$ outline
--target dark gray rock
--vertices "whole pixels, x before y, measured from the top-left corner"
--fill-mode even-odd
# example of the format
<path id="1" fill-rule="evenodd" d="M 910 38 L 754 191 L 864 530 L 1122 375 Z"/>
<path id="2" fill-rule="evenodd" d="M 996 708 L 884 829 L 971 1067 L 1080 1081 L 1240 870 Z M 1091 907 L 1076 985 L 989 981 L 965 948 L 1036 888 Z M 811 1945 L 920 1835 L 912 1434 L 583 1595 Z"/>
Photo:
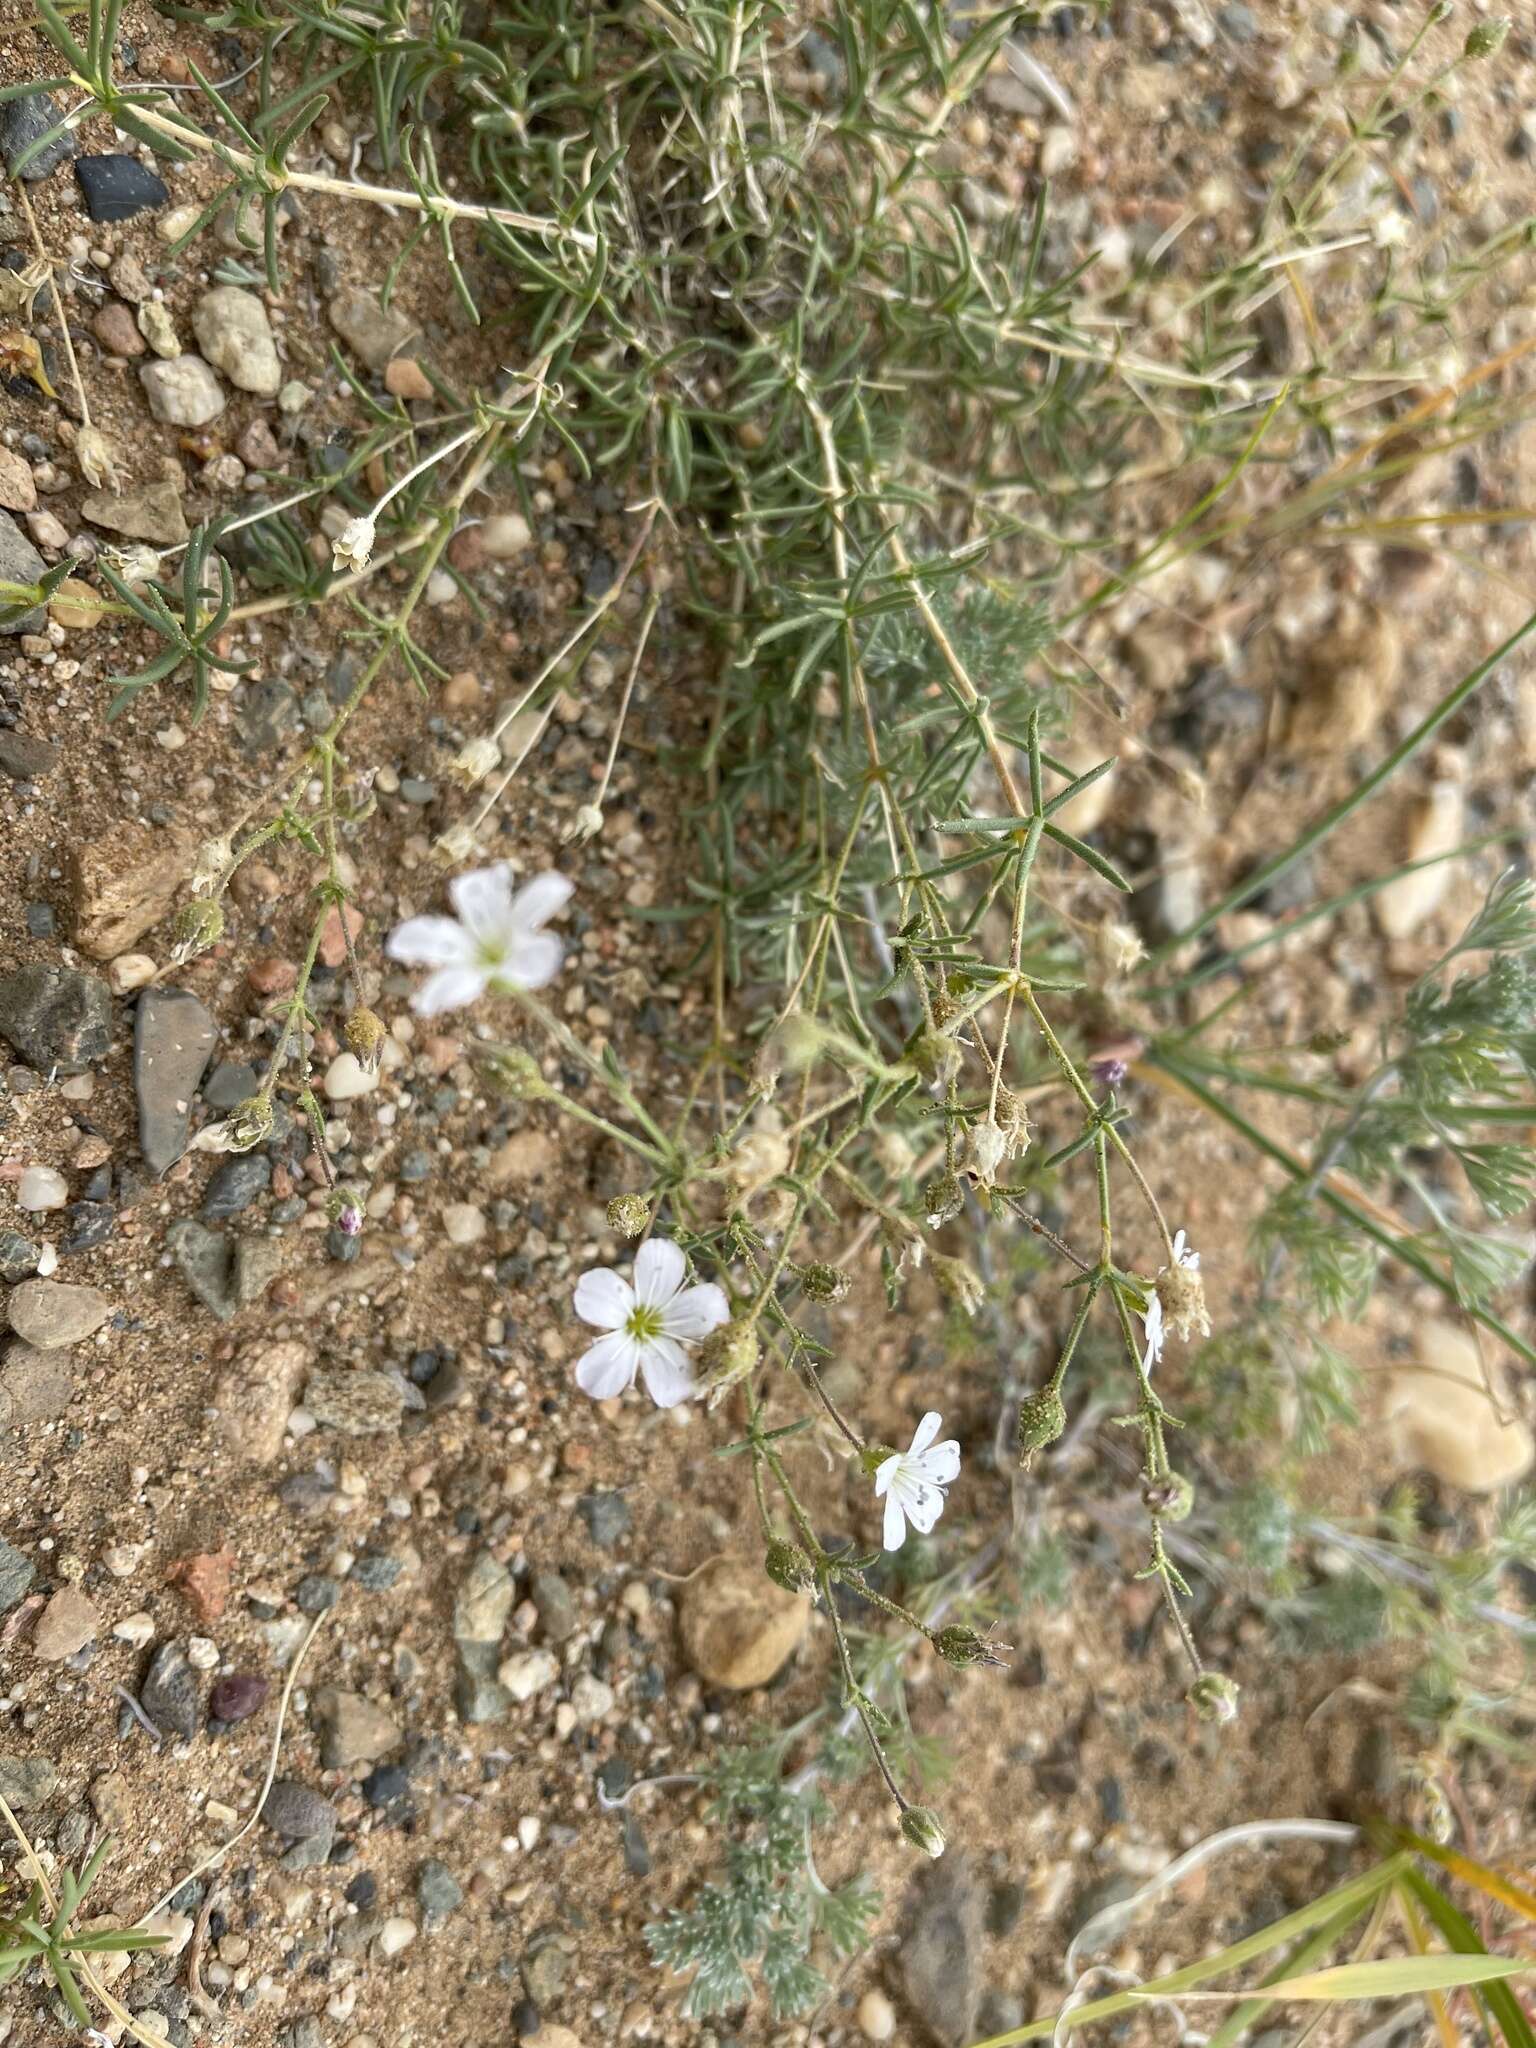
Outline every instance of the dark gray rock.
<path id="1" fill-rule="evenodd" d="M 173 1221 L 167 1228 L 165 1242 L 193 1293 L 220 1321 L 229 1321 L 239 1308 L 235 1286 L 234 1240 L 191 1219 L 183 1218 Z"/>
<path id="2" fill-rule="evenodd" d="M 116 152 L 77 159 L 74 169 L 91 220 L 100 223 L 124 222 L 142 212 L 165 205 L 170 197 L 167 187 L 155 173 L 145 168 L 136 157 Z"/>
<path id="3" fill-rule="evenodd" d="M 7 1612 L 18 1604 L 28 1591 L 35 1577 L 35 1568 L 30 1559 L 4 1539 L 0 1539 L 0 1613 Z"/>
<path id="4" fill-rule="evenodd" d="M 295 1780 L 279 1779 L 272 1786 L 261 1809 L 263 1821 L 277 1833 L 295 1841 L 303 1841 L 324 1835 L 334 1835 L 339 1822 L 338 1810 L 317 1791 Z"/>
<path id="5" fill-rule="evenodd" d="M 221 1163 L 209 1180 L 200 1208 L 200 1214 L 207 1220 L 226 1219 L 244 1211 L 271 1187 L 272 1163 L 264 1153 L 252 1153 L 231 1155 Z"/>
<path id="6" fill-rule="evenodd" d="M 963 1851 L 952 1849 L 913 1880 L 906 1898 L 906 1928 L 898 1963 L 902 1987 L 908 2004 L 941 2048 L 960 2048 L 972 2039 L 983 1985 L 981 1971 L 984 1933 L 985 1893 Z"/>
<path id="7" fill-rule="evenodd" d="M 427 1924 L 440 1924 L 456 1910 L 463 1900 L 462 1888 L 446 1865 L 436 1858 L 428 1858 L 419 1868 L 416 1883 L 416 1896 Z"/>
<path id="8" fill-rule="evenodd" d="M 544 1636 L 551 1642 L 563 1642 L 575 1631 L 578 1621 L 575 1597 L 564 1578 L 553 1572 L 539 1572 L 534 1577 L 529 1592 L 538 1612 Z"/>
<path id="9" fill-rule="evenodd" d="M 60 1251 L 65 1255 L 76 1255 L 96 1248 L 108 1240 L 115 1225 L 116 1212 L 110 1201 L 82 1200 L 69 1205 L 63 1212 L 69 1228 L 60 1245 Z"/>
<path id="10" fill-rule="evenodd" d="M 335 1579 L 319 1574 L 310 1574 L 300 1580 L 295 1591 L 295 1602 L 301 1613 L 311 1617 L 328 1611 L 337 1604 L 342 1589 Z"/>
<path id="11" fill-rule="evenodd" d="M 8 513 L 0 510 L 0 581 L 32 585 L 38 583 L 46 572 L 46 563 Z M 41 631 L 46 624 L 46 608 L 37 606 L 18 616 L 9 618 L 0 615 L 0 633 L 18 634 Z"/>
<path id="12" fill-rule="evenodd" d="M 12 730 L 0 728 L 0 772 L 16 781 L 39 781 L 50 773 L 60 758 L 60 748 L 48 741 Z"/>
<path id="13" fill-rule="evenodd" d="M 231 1111 L 256 1093 L 257 1079 L 255 1067 L 251 1064 L 226 1061 L 220 1063 L 209 1076 L 202 1090 L 203 1098 L 210 1108 L 223 1112 Z"/>
<path id="14" fill-rule="evenodd" d="M 112 1000 L 106 983 L 96 976 L 54 965 L 32 964 L 0 976 L 0 1033 L 31 1066 L 44 1073 L 52 1069 L 67 1074 L 79 1074 L 106 1057 L 112 1045 Z M 0 558 L 0 576 L 6 572 Z"/>
<path id="15" fill-rule="evenodd" d="M 467 1723 L 479 1723 L 499 1718 L 511 1705 L 511 1695 L 494 1676 L 501 1658 L 501 1640 L 515 1597 L 515 1584 L 508 1569 L 488 1553 L 477 1555 L 457 1594 L 453 1614 L 453 1635 L 460 1668 L 455 1698 L 459 1717 Z"/>
<path id="16" fill-rule="evenodd" d="M 52 1796 L 59 1783 L 59 1773 L 47 1758 L 0 1754 L 0 1794 L 9 1806 L 18 1811 L 40 1805 Z"/>
<path id="17" fill-rule="evenodd" d="M 27 182 L 40 182 L 75 153 L 73 139 L 68 132 L 56 136 L 41 149 L 31 149 L 61 121 L 63 111 L 48 92 L 36 91 L 0 105 L 0 154 L 11 174 Z"/>
<path id="18" fill-rule="evenodd" d="M 146 989 L 137 1004 L 134 1041 L 134 1081 L 139 1113 L 140 1148 L 153 1173 L 162 1174 L 183 1155 L 188 1141 L 191 1103 L 219 1038 L 216 1023 L 199 1000 L 188 991 L 176 989 Z"/>
<path id="19" fill-rule="evenodd" d="M 163 1731 L 189 1740 L 198 1732 L 202 1719 L 199 1676 L 180 1644 L 169 1642 L 161 1645 L 154 1654 L 140 1693 L 141 1704 L 149 1718 Z"/>
<path id="20" fill-rule="evenodd" d="M 582 1497 L 577 1503 L 577 1513 L 585 1524 L 592 1542 L 600 1549 L 613 1549 L 632 1528 L 632 1516 L 623 1495 L 614 1491 L 595 1491 Z"/>
<path id="21" fill-rule="evenodd" d="M 0 1230 L 0 1280 L 8 1284 L 14 1284 L 34 1275 L 41 1254 L 39 1246 L 14 1230 Z"/>

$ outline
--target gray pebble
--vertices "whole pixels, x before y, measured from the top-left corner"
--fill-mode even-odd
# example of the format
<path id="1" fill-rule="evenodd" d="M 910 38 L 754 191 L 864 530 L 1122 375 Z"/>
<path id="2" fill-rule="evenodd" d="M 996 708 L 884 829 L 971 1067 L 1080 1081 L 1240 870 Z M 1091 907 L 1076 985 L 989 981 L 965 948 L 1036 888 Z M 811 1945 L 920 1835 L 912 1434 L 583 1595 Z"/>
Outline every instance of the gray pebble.
<path id="1" fill-rule="evenodd" d="M 199 1675 L 178 1643 L 170 1642 L 161 1645 L 154 1655 L 140 1693 L 140 1702 L 148 1716 L 162 1732 L 190 1739 L 197 1734 L 202 1718 Z"/>

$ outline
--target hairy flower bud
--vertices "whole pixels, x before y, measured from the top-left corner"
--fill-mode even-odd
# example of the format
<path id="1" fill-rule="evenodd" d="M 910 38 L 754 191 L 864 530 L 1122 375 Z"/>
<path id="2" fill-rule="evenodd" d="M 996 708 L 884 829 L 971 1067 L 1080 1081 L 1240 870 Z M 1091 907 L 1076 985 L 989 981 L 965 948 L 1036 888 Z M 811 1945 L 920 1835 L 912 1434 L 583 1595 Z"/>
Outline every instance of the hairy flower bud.
<path id="1" fill-rule="evenodd" d="M 973 1315 L 985 1298 L 985 1287 L 978 1274 L 963 1260 L 935 1254 L 933 1260 L 934 1277 L 942 1293 L 961 1308 L 966 1315 Z"/>
<path id="2" fill-rule="evenodd" d="M 957 1177 L 951 1172 L 946 1172 L 930 1181 L 924 1191 L 923 1210 L 930 1228 L 937 1229 L 960 1212 L 964 1201 L 964 1195 Z"/>
<path id="3" fill-rule="evenodd" d="M 1163 1310 L 1164 1322 L 1186 1341 L 1195 1330 L 1202 1336 L 1210 1335 L 1211 1325 L 1205 1301 L 1202 1278 L 1198 1267 L 1176 1262 L 1162 1271 L 1156 1279 L 1156 1293 Z"/>
<path id="4" fill-rule="evenodd" d="M 599 805 L 591 803 L 580 806 L 574 817 L 564 828 L 561 835 L 564 842 L 582 844 L 601 835 L 604 822 L 604 813 Z"/>
<path id="5" fill-rule="evenodd" d="M 1144 1505 L 1163 1520 L 1181 1522 L 1187 1519 L 1192 1510 L 1195 1496 L 1192 1482 L 1184 1475 L 1175 1471 L 1171 1472 L 1147 1484 L 1142 1495 Z"/>
<path id="6" fill-rule="evenodd" d="M 817 1262 L 801 1268 L 799 1275 L 801 1287 L 807 1299 L 821 1303 L 835 1303 L 845 1299 L 851 1288 L 851 1276 L 843 1270 L 830 1264 Z"/>
<path id="7" fill-rule="evenodd" d="M 485 1062 L 485 1074 L 488 1086 L 506 1099 L 520 1101 L 536 1099 L 551 1092 L 534 1057 L 522 1048 L 503 1047 L 488 1055 Z"/>
<path id="8" fill-rule="evenodd" d="M 327 1201 L 326 1210 L 328 1218 L 344 1236 L 352 1237 L 361 1234 L 364 1222 L 364 1212 L 361 1196 L 351 1188 L 339 1187 L 332 1191 Z"/>
<path id="9" fill-rule="evenodd" d="M 501 755 L 498 743 L 488 736 L 482 735 L 468 741 L 454 758 L 450 771 L 456 782 L 465 788 L 473 787 L 500 765 Z"/>
<path id="10" fill-rule="evenodd" d="M 759 1362 L 761 1348 L 754 1324 L 740 1318 L 734 1318 L 710 1332 L 699 1346 L 696 1355 L 708 1405 L 714 1406 L 726 1391 L 749 1375 Z"/>
<path id="11" fill-rule="evenodd" d="M 816 1585 L 816 1574 L 810 1558 L 798 1544 L 775 1535 L 768 1543 L 763 1567 L 774 1584 L 791 1594 L 810 1590 Z"/>
<path id="12" fill-rule="evenodd" d="M 900 1821 L 901 1833 L 910 1844 L 935 1860 L 943 1855 L 947 1842 L 945 1831 L 937 1814 L 930 1808 L 910 1806 L 903 1810 Z"/>
<path id="13" fill-rule="evenodd" d="M 1185 1697 L 1201 1721 L 1225 1724 L 1237 1718 L 1239 1688 L 1233 1681 L 1220 1673 L 1205 1671 L 1195 1680 Z"/>
<path id="14" fill-rule="evenodd" d="M 222 937 L 225 927 L 225 915 L 221 904 L 212 899 L 198 898 L 183 904 L 177 912 L 173 926 L 174 940 L 171 957 L 175 964 L 184 964 L 206 951 Z"/>
<path id="15" fill-rule="evenodd" d="M 744 1136 L 733 1150 L 727 1163 L 727 1185 L 733 1206 L 745 1207 L 788 1168 L 790 1160 L 789 1142 L 776 1131 L 757 1129 Z"/>
<path id="16" fill-rule="evenodd" d="M 384 1042 L 387 1034 L 382 1020 L 369 1008 L 364 1007 L 354 1010 L 347 1020 L 344 1033 L 346 1045 L 354 1054 L 365 1071 L 376 1072 L 379 1066 Z"/>
<path id="17" fill-rule="evenodd" d="M 1470 59 L 1481 59 L 1494 56 L 1502 49 L 1511 29 L 1511 20 L 1507 17 L 1499 17 L 1473 25 L 1464 42 L 1464 55 Z"/>
<path id="18" fill-rule="evenodd" d="M 914 1033 L 904 1048 L 904 1060 L 922 1079 L 938 1087 L 946 1086 L 958 1074 L 962 1058 L 961 1049 L 953 1038 L 938 1030 L 923 1028 Z"/>
<path id="19" fill-rule="evenodd" d="M 1065 1431 L 1067 1417 L 1062 1397 L 1054 1386 L 1047 1386 L 1025 1397 L 1021 1403 L 1017 1432 L 1017 1445 L 1022 1468 L 1028 1469 L 1035 1453 L 1059 1439 Z"/>
<path id="20" fill-rule="evenodd" d="M 983 1187 L 989 1187 L 995 1182 L 999 1169 L 1008 1157 L 1010 1148 L 1007 1135 L 996 1121 L 989 1119 L 971 1125 L 965 1136 L 965 1162 L 967 1170 Z"/>
<path id="21" fill-rule="evenodd" d="M 230 1150 L 243 1152 L 254 1148 L 270 1136 L 273 1128 L 274 1116 L 272 1101 L 269 1095 L 258 1093 L 247 1098 L 237 1105 L 227 1122 Z"/>
<path id="22" fill-rule="evenodd" d="M 120 492 L 128 477 L 123 445 L 115 438 L 92 426 L 84 426 L 76 437 L 76 454 L 82 473 L 94 488 Z"/>
<path id="23" fill-rule="evenodd" d="M 998 1653 L 998 1647 L 972 1629 L 953 1623 L 937 1631 L 931 1638 L 934 1649 L 945 1662 L 957 1669 L 978 1665 L 1000 1665 L 1004 1660 Z"/>
<path id="24" fill-rule="evenodd" d="M 650 1205 L 645 1197 L 636 1193 L 627 1193 L 615 1197 L 608 1202 L 605 1213 L 609 1227 L 626 1238 L 636 1238 L 644 1232 L 650 1220 Z"/>

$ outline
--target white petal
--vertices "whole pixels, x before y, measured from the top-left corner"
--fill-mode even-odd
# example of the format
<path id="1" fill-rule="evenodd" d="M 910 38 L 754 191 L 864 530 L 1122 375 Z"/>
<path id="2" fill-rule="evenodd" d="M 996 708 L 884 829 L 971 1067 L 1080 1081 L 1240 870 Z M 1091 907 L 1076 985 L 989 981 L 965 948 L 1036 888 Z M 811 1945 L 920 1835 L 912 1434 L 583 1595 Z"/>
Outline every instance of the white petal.
<path id="1" fill-rule="evenodd" d="M 532 878 L 517 891 L 511 906 L 511 922 L 520 932 L 527 933 L 534 931 L 563 909 L 573 893 L 574 885 L 564 876 L 554 871 L 546 871 Z"/>
<path id="2" fill-rule="evenodd" d="M 470 871 L 454 877 L 448 885 L 449 896 L 461 920 L 476 940 L 500 946 L 508 936 L 512 920 L 511 872 L 506 863 L 498 863 L 486 869 Z"/>
<path id="3" fill-rule="evenodd" d="M 914 1433 L 910 1447 L 909 1455 L 915 1456 L 925 1451 L 935 1439 L 942 1424 L 942 1417 L 938 1412 L 928 1411 L 921 1419 Z"/>
<path id="4" fill-rule="evenodd" d="M 577 1362 L 575 1376 L 579 1387 L 592 1398 L 600 1400 L 616 1397 L 632 1385 L 640 1358 L 640 1347 L 635 1339 L 621 1332 L 613 1332 L 599 1339 Z"/>
<path id="5" fill-rule="evenodd" d="M 957 1440 L 951 1439 L 933 1446 L 922 1454 L 920 1461 L 921 1475 L 925 1481 L 942 1486 L 952 1483 L 958 1475 L 961 1462 L 960 1447 Z"/>
<path id="6" fill-rule="evenodd" d="M 1186 1232 L 1181 1228 L 1175 1233 L 1172 1243 L 1172 1255 L 1174 1264 L 1184 1264 L 1184 1255 L 1186 1240 Z"/>
<path id="7" fill-rule="evenodd" d="M 715 1283 L 701 1283 L 685 1289 L 666 1303 L 662 1310 L 662 1326 L 665 1334 L 682 1342 L 697 1342 L 729 1319 L 730 1313 L 728 1301 L 723 1289 Z"/>
<path id="8" fill-rule="evenodd" d="M 893 1494 L 887 1498 L 884 1515 L 883 1536 L 883 1546 L 887 1552 L 900 1550 L 907 1534 L 905 1513 L 900 1500 Z"/>
<path id="9" fill-rule="evenodd" d="M 681 1345 L 666 1336 L 647 1341 L 640 1348 L 640 1372 L 650 1397 L 659 1408 L 671 1408 L 689 1399 L 696 1389 L 686 1353 Z"/>
<path id="10" fill-rule="evenodd" d="M 447 965 L 429 977 L 411 999 L 411 1006 L 419 1015 L 428 1016 L 471 1005 L 484 993 L 487 985 L 485 974 L 474 965 Z"/>
<path id="11" fill-rule="evenodd" d="M 529 934 L 513 931 L 507 940 L 501 973 L 515 987 L 537 989 L 548 985 L 558 973 L 565 957 L 563 944 L 555 935 L 546 933 Z"/>
<path id="12" fill-rule="evenodd" d="M 475 956 L 474 940 L 463 925 L 450 918 L 434 915 L 424 915 L 406 920 L 389 935 L 384 950 L 390 958 L 412 965 L 439 967 L 469 963 Z"/>
<path id="13" fill-rule="evenodd" d="M 945 1496 L 937 1487 L 922 1486 L 915 1499 L 906 1504 L 905 1513 L 914 1526 L 923 1534 L 929 1534 L 944 1510 Z"/>
<path id="14" fill-rule="evenodd" d="M 590 1269 L 579 1276 L 574 1295 L 574 1310 L 580 1319 L 595 1327 L 607 1330 L 619 1330 L 628 1318 L 635 1304 L 633 1289 L 620 1275 L 610 1269 Z"/>
<path id="15" fill-rule="evenodd" d="M 673 1240 L 653 1236 L 640 1247 L 634 1262 L 634 1286 L 638 1301 L 643 1305 L 658 1307 L 670 1301 L 684 1285 L 686 1278 L 686 1259 L 681 1249 Z"/>
<path id="16" fill-rule="evenodd" d="M 900 1454 L 894 1454 L 882 1462 L 876 1469 L 874 1476 L 874 1485 L 877 1498 L 885 1495 L 902 1467 L 903 1461 Z"/>

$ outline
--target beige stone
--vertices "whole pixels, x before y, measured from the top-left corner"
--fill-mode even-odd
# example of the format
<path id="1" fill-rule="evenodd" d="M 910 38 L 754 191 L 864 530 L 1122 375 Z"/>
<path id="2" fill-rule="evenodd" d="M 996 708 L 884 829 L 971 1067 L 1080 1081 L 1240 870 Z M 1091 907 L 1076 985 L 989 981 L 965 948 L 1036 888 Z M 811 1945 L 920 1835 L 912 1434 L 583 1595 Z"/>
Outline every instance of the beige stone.
<path id="1" fill-rule="evenodd" d="M 192 835 L 125 822 L 99 838 L 70 849 L 69 874 L 74 911 L 74 941 L 92 959 L 110 960 L 127 951 L 170 912 L 179 892 L 195 866 L 197 843 Z"/>
<path id="2" fill-rule="evenodd" d="M 1454 871 L 1454 862 L 1440 858 L 1436 865 L 1396 877 L 1377 894 L 1374 905 L 1377 923 L 1388 939 L 1407 937 L 1439 907 Z M 1404 862 L 1415 863 L 1448 854 L 1463 841 L 1464 809 L 1461 784 L 1448 780 L 1438 782 L 1411 807 L 1404 847 Z"/>
<path id="3" fill-rule="evenodd" d="M 218 1429 L 234 1454 L 260 1466 L 273 1462 L 281 1447 L 298 1380 L 310 1362 L 307 1347 L 297 1340 L 283 1340 L 243 1353 L 226 1372 L 217 1391 Z"/>
<path id="4" fill-rule="evenodd" d="M 1512 1409 L 1507 1383 L 1492 1358 L 1486 1370 L 1476 1343 L 1464 1328 L 1433 1318 L 1418 1332 L 1418 1360 L 1392 1373 L 1387 1382 L 1384 1412 L 1396 1454 L 1405 1466 L 1426 1469 L 1443 1482 L 1472 1493 L 1492 1494 L 1530 1472 L 1536 1452 L 1530 1428 Z"/>
<path id="5" fill-rule="evenodd" d="M 798 1647 L 807 1627 L 811 1604 L 808 1594 L 786 1592 L 768 1579 L 759 1561 L 726 1556 L 713 1559 L 685 1586 L 680 1597 L 679 1626 L 684 1653 L 695 1672 L 708 1683 L 734 1691 L 765 1685 L 777 1674 Z"/>
<path id="6" fill-rule="evenodd" d="M 101 1619 L 93 1603 L 79 1588 L 65 1584 L 50 1600 L 36 1623 L 32 1638 L 34 1653 L 41 1661 L 60 1661 L 76 1653 L 100 1633 Z"/>

